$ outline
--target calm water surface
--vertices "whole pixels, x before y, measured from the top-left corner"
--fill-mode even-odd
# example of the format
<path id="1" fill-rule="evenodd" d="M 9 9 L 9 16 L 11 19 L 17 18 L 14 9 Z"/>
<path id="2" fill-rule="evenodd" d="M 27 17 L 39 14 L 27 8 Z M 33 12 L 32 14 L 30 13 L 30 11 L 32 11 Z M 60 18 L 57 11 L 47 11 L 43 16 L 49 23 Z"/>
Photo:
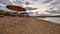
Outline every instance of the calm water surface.
<path id="1" fill-rule="evenodd" d="M 52 22 L 60 24 L 60 17 L 49 17 L 45 18 L 38 18 L 41 19 Z"/>

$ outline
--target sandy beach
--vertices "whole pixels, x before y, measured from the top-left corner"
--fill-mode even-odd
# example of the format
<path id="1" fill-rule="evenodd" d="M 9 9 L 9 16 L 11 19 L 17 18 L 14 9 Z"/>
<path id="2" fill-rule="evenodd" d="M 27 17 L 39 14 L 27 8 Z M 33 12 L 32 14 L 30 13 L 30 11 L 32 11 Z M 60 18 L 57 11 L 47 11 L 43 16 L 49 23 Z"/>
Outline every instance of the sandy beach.
<path id="1" fill-rule="evenodd" d="M 56 24 L 48 21 L 43 20 L 30 17 L 0 17 L 0 34 L 60 34 L 60 24 Z"/>

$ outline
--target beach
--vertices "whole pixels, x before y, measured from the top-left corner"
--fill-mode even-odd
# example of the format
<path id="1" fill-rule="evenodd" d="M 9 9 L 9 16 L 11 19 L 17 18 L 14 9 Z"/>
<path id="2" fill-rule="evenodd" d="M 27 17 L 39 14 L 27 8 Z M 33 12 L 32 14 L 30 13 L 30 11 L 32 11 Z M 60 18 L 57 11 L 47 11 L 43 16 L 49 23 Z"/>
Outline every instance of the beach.
<path id="1" fill-rule="evenodd" d="M 51 22 L 40 19 L 38 19 L 30 17 L 0 17 L 0 34 L 60 34 L 60 24 L 58 24 Z"/>

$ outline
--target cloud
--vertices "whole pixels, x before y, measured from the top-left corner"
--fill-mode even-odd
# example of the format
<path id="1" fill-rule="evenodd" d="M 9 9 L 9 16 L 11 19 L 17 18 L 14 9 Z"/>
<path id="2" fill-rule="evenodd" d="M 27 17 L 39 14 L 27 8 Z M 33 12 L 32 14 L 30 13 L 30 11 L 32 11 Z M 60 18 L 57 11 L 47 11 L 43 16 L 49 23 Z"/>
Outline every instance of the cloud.
<path id="1" fill-rule="evenodd" d="M 6 5 L 14 5 L 8 0 L 0 0 L 0 3 L 2 3 Z"/>
<path id="2" fill-rule="evenodd" d="M 48 3 L 54 0 L 47 0 L 42 3 Z"/>
<path id="3" fill-rule="evenodd" d="M 28 1 L 24 4 L 29 5 L 30 5 L 30 1 L 29 3 Z"/>
<path id="4" fill-rule="evenodd" d="M 38 8 L 27 7 L 25 8 L 28 10 L 36 10 Z"/>
<path id="5" fill-rule="evenodd" d="M 24 0 L 15 0 L 16 3 L 24 4 L 24 2 L 21 2 Z"/>
<path id="6" fill-rule="evenodd" d="M 56 1 L 51 3 L 51 5 L 52 5 L 57 8 L 59 9 L 56 11 L 60 10 L 60 0 L 56 0 Z"/>
<path id="7" fill-rule="evenodd" d="M 55 5 L 60 4 L 60 0 L 58 1 L 56 1 L 50 4 Z"/>
<path id="8" fill-rule="evenodd" d="M 7 6 L 5 4 L 1 3 L 0 2 L 0 6 Z"/>

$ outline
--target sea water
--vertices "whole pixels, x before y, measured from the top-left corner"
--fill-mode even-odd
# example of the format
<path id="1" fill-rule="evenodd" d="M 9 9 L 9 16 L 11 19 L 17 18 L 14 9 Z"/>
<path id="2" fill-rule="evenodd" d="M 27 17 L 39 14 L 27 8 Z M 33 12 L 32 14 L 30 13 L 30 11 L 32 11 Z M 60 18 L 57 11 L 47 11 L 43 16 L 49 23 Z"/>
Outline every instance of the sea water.
<path id="1" fill-rule="evenodd" d="M 56 23 L 60 24 L 60 17 L 47 17 L 45 18 L 39 18 L 37 19 L 42 19 L 48 21 L 55 23 Z"/>

